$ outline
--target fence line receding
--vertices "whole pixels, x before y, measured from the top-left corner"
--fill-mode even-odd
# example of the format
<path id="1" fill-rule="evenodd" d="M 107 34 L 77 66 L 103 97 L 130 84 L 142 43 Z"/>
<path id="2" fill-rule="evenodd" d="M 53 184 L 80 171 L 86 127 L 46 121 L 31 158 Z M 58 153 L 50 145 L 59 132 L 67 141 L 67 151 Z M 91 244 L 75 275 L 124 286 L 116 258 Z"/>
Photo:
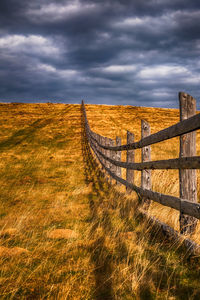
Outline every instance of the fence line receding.
<path id="1" fill-rule="evenodd" d="M 196 114 L 196 100 L 188 94 L 179 92 L 180 114 L 180 122 L 156 133 L 150 135 L 150 125 L 143 119 L 141 123 L 141 140 L 134 143 L 134 134 L 127 130 L 127 144 L 121 146 L 121 140 L 118 136 L 115 140 L 100 135 L 91 130 L 87 118 L 84 102 L 82 100 L 82 111 L 86 136 L 89 144 L 104 170 L 108 173 L 110 177 L 116 180 L 120 184 L 126 186 L 127 192 L 134 191 L 138 193 L 143 200 L 146 209 L 148 208 L 151 200 L 155 201 L 161 204 L 175 209 L 180 212 L 180 232 L 184 234 L 188 234 L 193 232 L 196 225 L 197 219 L 200 219 L 200 204 L 197 203 L 197 186 L 196 169 L 200 169 L 200 156 L 196 156 L 196 130 L 200 129 L 200 114 Z M 179 175 L 180 197 L 176 197 L 156 192 L 151 190 L 151 169 L 179 169 Z M 180 136 L 180 151 L 179 158 L 164 160 L 151 161 L 150 155 L 151 151 L 150 145 L 173 138 Z M 134 150 L 142 147 L 142 163 L 134 163 Z M 134 185 L 134 170 L 142 171 L 141 182 L 141 187 Z M 121 162 L 121 151 L 127 150 L 126 162 Z M 121 177 L 121 168 L 126 168 L 126 180 Z"/>

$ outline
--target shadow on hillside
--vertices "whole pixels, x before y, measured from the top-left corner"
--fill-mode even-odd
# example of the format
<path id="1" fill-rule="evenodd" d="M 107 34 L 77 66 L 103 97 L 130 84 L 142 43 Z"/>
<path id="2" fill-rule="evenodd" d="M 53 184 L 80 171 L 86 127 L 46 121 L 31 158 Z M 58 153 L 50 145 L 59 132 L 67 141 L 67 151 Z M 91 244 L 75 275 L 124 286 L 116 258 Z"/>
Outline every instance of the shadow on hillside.
<path id="1" fill-rule="evenodd" d="M 139 203 L 136 201 L 124 201 L 125 197 L 113 188 L 105 174 L 95 159 L 88 144 L 85 133 L 82 119 L 82 151 L 85 168 L 85 181 L 87 185 L 92 184 L 92 191 L 89 195 L 90 215 L 89 220 L 91 224 L 90 237 L 92 242 L 89 248 L 91 262 L 94 266 L 95 285 L 93 299 L 99 300 L 102 299 L 115 299 L 113 284 L 113 265 L 116 269 L 117 260 L 126 260 L 129 254 L 127 247 L 120 235 L 112 225 L 113 209 L 118 209 L 121 219 L 128 224 L 130 217 L 134 213 L 133 227 L 126 228 L 135 232 L 137 226 L 137 232 L 138 244 L 143 238 L 145 241 L 145 260 L 150 262 L 150 266 L 138 288 L 136 294 L 139 299 L 153 299 L 161 292 L 168 296 L 179 297 L 176 299 L 200 299 L 200 288 L 197 283 L 197 278 L 200 274 L 200 271 L 192 257 L 186 260 L 180 245 L 174 244 L 172 245 L 168 239 L 159 231 L 148 229 L 148 223 L 137 210 Z M 118 254 L 116 258 L 110 251 L 106 243 L 110 235 L 113 235 L 118 249 L 114 249 Z M 126 294 L 135 296 L 130 283 L 129 292 Z M 133 256 L 133 262 L 129 257 L 129 265 L 134 267 L 135 259 Z M 142 271 L 143 266 L 138 262 L 137 268 Z M 196 283 L 193 286 L 190 282 Z"/>
<path id="2" fill-rule="evenodd" d="M 106 234 L 108 230 L 111 230 L 111 222 L 108 214 L 104 209 L 103 214 L 99 215 L 99 209 L 104 201 L 102 193 L 99 192 L 104 190 L 103 175 L 97 164 L 93 158 L 88 144 L 86 140 L 83 125 L 82 127 L 82 149 L 84 161 L 85 169 L 85 180 L 87 185 L 92 184 L 93 193 L 89 193 L 90 216 L 89 218 L 92 225 L 90 232 L 90 238 L 92 242 L 88 250 L 90 251 L 90 257 L 92 265 L 94 265 L 94 270 L 95 284 L 93 297 L 97 300 L 104 299 L 114 299 L 112 285 L 112 275 L 111 258 L 108 250 L 105 244 Z M 100 227 L 102 228 L 103 234 L 99 235 L 95 234 Z M 105 195 L 109 196 L 108 195 L 108 190 L 105 190 Z"/>
<path id="3" fill-rule="evenodd" d="M 117 257 L 122 260 L 126 258 L 128 254 L 127 247 L 112 224 L 111 217 L 111 211 L 117 207 L 117 199 L 113 197 L 115 192 L 112 187 L 108 179 L 100 168 L 98 162 L 94 159 L 86 138 L 83 123 L 82 125 L 82 147 L 85 169 L 85 181 L 87 185 L 92 184 L 92 191 L 89 195 L 90 215 L 89 220 L 91 224 L 90 235 L 90 239 L 92 242 L 89 248 L 91 261 L 94 266 L 95 285 L 94 292 L 94 296 L 96 300 L 105 299 L 115 299 L 112 284 L 112 275 L 114 270 L 112 269 L 113 257 L 113 253 L 107 246 L 109 238 L 116 241 L 115 251 L 118 253 Z M 126 206 L 124 206 L 120 212 L 121 217 Z"/>
<path id="4" fill-rule="evenodd" d="M 0 142 L 0 151 L 4 151 L 4 150 L 12 148 L 25 141 L 31 141 L 33 138 L 33 134 L 37 131 L 51 123 L 52 119 L 39 119 L 35 121 L 27 127 L 23 129 L 18 130 L 12 134 L 12 136 Z"/>

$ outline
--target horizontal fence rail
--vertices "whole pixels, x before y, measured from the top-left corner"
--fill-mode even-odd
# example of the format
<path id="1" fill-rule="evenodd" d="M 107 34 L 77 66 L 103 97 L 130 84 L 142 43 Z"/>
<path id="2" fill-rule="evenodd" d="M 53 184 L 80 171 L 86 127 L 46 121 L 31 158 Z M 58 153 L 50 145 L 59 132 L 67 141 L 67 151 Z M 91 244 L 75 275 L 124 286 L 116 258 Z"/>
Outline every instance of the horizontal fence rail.
<path id="1" fill-rule="evenodd" d="M 96 150 L 96 147 L 91 142 L 91 147 L 95 153 L 99 161 L 104 168 L 113 179 L 117 180 L 124 185 L 130 189 L 138 193 L 140 196 L 148 198 L 157 202 L 165 206 L 167 206 L 183 212 L 184 213 L 197 218 L 200 219 L 200 204 L 194 203 L 192 203 L 186 200 L 178 198 L 178 197 L 171 196 L 148 190 L 143 189 L 132 184 L 121 178 L 117 176 L 106 167 L 102 160 L 99 156 Z"/>
<path id="2" fill-rule="evenodd" d="M 130 163 L 118 161 L 112 159 L 103 154 L 100 150 L 96 149 L 97 153 L 104 159 L 108 161 L 114 165 L 117 166 L 128 169 L 136 170 L 139 171 L 147 169 L 153 169 L 151 170 L 158 169 L 200 169 L 200 156 L 189 157 L 185 157 L 174 159 L 165 160 L 151 161 L 140 163 Z M 97 140 L 92 138 L 94 142 L 95 141 Z"/>
<path id="3" fill-rule="evenodd" d="M 196 219 L 200 219 L 200 204 L 189 198 L 191 193 L 187 193 L 190 187 L 185 188 L 184 184 L 188 186 L 192 185 L 193 188 L 192 193 L 196 193 L 196 173 L 195 169 L 200 169 L 200 156 L 196 156 L 195 130 L 200 129 L 200 114 L 196 114 L 194 106 L 195 100 L 190 96 L 181 92 L 178 98 L 184 103 L 185 107 L 181 107 L 181 112 L 184 117 L 184 109 L 188 105 L 190 111 L 192 106 L 193 111 L 188 113 L 185 119 L 183 117 L 180 122 L 156 133 L 150 135 L 149 125 L 146 121 L 142 121 L 143 138 L 139 142 L 134 142 L 133 134 L 126 132 L 129 137 L 127 144 L 121 145 L 121 139 L 117 136 L 116 141 L 117 146 L 114 146 L 114 140 L 108 138 L 100 135 L 91 130 L 87 118 L 84 102 L 82 100 L 82 110 L 84 121 L 85 131 L 88 142 L 99 162 L 108 175 L 122 185 L 126 186 L 127 191 L 135 191 L 149 206 L 151 200 L 180 211 L 180 231 L 185 234 L 192 233 L 195 227 Z M 180 197 L 171 196 L 156 192 L 151 190 L 151 173 L 148 171 L 152 169 L 179 169 L 180 185 Z M 180 157 L 174 159 L 150 161 L 150 145 L 179 136 L 180 136 Z M 130 174 L 134 176 L 133 171 L 128 170 L 136 170 L 142 172 L 142 183 L 141 187 L 136 186 L 130 178 Z M 134 154 L 128 156 L 128 153 L 140 148 L 142 148 L 144 155 L 141 163 L 134 163 Z M 125 149 L 127 152 L 127 162 L 121 162 L 121 155 L 116 155 Z M 121 177 L 121 168 L 125 168 L 127 172 L 131 172 L 126 180 Z M 192 182 L 190 179 L 192 174 Z M 186 188 L 186 193 L 183 192 Z M 192 113 L 196 115 L 191 116 Z M 192 142 L 189 141 L 191 137 Z M 188 153 L 190 155 L 184 155 Z"/>
<path id="4" fill-rule="evenodd" d="M 200 129 L 200 114 L 197 114 L 197 115 L 178 123 L 174 125 L 149 136 L 137 142 L 123 145 L 119 146 L 106 146 L 97 141 L 98 146 L 102 147 L 100 148 L 116 151 L 121 151 L 126 150 L 137 149 L 150 145 L 170 139 L 176 137 L 180 136 L 184 134 L 192 132 L 192 131 Z"/>

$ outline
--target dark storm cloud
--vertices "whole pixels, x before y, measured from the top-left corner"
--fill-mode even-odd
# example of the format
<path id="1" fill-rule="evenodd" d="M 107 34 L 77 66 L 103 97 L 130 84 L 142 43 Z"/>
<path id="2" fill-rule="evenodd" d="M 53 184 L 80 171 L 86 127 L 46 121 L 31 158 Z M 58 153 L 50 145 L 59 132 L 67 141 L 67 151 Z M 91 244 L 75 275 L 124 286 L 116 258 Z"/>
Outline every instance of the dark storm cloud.
<path id="1" fill-rule="evenodd" d="M 200 70 L 199 54 L 200 50 L 200 28 L 199 24 L 200 12 L 200 4 L 194 0 L 189 1 L 179 0 L 170 1 L 166 0 L 123 0 L 64 1 L 50 1 L 0 0 L 0 101 L 31 101 L 79 102 L 82 98 L 91 103 L 124 104 L 171 107 L 176 107 L 178 103 L 177 94 L 179 90 L 184 90 L 199 100 Z"/>

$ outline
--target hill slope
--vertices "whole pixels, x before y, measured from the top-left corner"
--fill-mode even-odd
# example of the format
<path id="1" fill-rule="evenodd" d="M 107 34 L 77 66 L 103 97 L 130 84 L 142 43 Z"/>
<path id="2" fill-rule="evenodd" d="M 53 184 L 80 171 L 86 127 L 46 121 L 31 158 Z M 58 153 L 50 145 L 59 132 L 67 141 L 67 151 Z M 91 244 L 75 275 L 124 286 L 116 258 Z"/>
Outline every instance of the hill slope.
<path id="1" fill-rule="evenodd" d="M 192 257 L 188 263 L 180 245 L 170 243 L 162 238 L 159 241 L 157 232 L 151 232 L 138 212 L 138 200 L 136 195 L 125 196 L 123 187 L 113 188 L 103 177 L 82 136 L 80 105 L 48 104 L 0 104 L 0 122 L 1 126 L 0 139 L 1 172 L 0 181 L 0 294 L 2 299 L 165 299 L 198 299 L 200 294 L 198 258 Z M 99 133 L 113 138 L 118 134 L 125 143 L 126 130 L 134 131 L 136 140 L 140 138 L 140 119 L 145 118 L 151 125 L 152 132 L 160 130 L 178 121 L 178 110 L 172 110 L 115 106 L 100 106 L 90 105 L 86 107 L 91 127 Z M 176 171 L 167 171 L 168 175 L 162 171 L 154 171 L 154 190 L 175 194 L 178 192 Z M 152 159 L 159 159 L 177 156 L 178 143 L 163 142 L 162 145 L 152 146 Z M 160 214 L 165 220 L 172 212 L 161 207 L 153 204 L 151 208 L 152 215 Z M 168 217 L 168 223 L 177 226 L 177 213 L 173 211 L 173 217 Z M 165 184 L 158 182 L 157 177 L 165 179 Z M 139 171 L 136 176 L 136 183 L 140 184 Z M 140 161 L 140 150 L 136 154 L 136 160 Z"/>

